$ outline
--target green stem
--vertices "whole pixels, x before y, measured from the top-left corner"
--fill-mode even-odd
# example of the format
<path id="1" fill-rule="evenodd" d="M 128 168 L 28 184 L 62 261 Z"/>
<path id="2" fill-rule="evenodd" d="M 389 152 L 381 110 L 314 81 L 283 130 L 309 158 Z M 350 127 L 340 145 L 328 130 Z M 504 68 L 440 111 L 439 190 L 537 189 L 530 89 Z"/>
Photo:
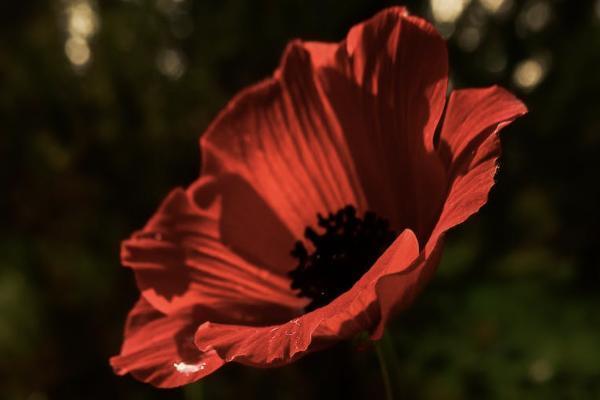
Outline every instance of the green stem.
<path id="1" fill-rule="evenodd" d="M 394 400 L 394 397 L 391 382 L 388 366 L 386 362 L 383 347 L 383 340 L 375 342 L 374 344 L 379 364 L 386 395 L 386 400 Z"/>
<path id="2" fill-rule="evenodd" d="M 388 355 L 389 368 L 391 372 L 391 376 L 398 378 L 399 376 L 400 367 L 395 346 L 394 341 L 392 337 L 388 332 L 389 331 L 384 331 L 384 334 L 381 340 L 382 344 L 382 348 L 385 350 L 384 354 Z M 397 381 L 395 386 L 397 389 Z"/>

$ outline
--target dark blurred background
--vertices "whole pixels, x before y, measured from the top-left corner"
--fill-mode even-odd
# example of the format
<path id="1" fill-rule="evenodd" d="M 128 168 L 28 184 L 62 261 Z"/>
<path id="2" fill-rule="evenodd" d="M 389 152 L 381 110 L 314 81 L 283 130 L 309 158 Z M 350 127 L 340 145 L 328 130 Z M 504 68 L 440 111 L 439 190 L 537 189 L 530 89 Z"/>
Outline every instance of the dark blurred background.
<path id="1" fill-rule="evenodd" d="M 126 377 L 114 377 L 106 359 L 119 351 L 123 321 L 137 294 L 131 272 L 119 266 L 119 242 L 144 223 L 172 187 L 191 183 L 199 172 L 198 137 L 216 113 L 234 93 L 274 71 L 286 42 L 293 38 L 339 41 L 351 26 L 394 2 L 381 1 L 167 0 L 29 0 L 0 3 L 0 265 L 0 399 L 189 399 L 264 398 L 285 399 L 382 397 L 382 386 L 373 352 L 348 343 L 311 356 L 283 369 L 261 370 L 229 365 L 197 385 L 177 390 L 157 390 Z M 502 167 L 488 205 L 473 219 L 451 233 L 439 273 L 412 309 L 396 320 L 391 331 L 399 364 L 396 376 L 400 399 L 600 399 L 600 279 L 598 258 L 600 123 L 600 1 L 532 0 L 435 0 L 405 2 L 413 12 L 434 21 L 449 42 L 453 87 L 483 86 L 498 83 L 510 88 L 526 102 L 531 113 L 504 131 Z"/>

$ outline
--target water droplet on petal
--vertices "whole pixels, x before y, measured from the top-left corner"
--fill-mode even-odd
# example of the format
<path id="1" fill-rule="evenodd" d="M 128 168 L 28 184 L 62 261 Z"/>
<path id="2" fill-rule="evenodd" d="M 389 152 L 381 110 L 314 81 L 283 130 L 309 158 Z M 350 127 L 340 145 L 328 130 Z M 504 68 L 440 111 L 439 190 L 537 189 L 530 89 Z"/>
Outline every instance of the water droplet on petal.
<path id="1" fill-rule="evenodd" d="M 188 364 L 183 362 L 173 363 L 174 368 L 180 373 L 187 375 L 200 371 L 206 368 L 206 362 L 202 362 L 195 364 Z"/>

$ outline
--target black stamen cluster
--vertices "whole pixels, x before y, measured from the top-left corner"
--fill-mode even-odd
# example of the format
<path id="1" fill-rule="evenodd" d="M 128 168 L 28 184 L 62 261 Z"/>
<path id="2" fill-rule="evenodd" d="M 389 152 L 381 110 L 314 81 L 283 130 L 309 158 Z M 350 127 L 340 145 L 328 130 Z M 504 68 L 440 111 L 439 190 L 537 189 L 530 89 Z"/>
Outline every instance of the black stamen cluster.
<path id="1" fill-rule="evenodd" d="M 304 236 L 313 243 L 315 250 L 310 255 L 301 240 L 296 243 L 291 255 L 299 261 L 298 266 L 288 274 L 292 280 L 291 285 L 292 289 L 299 289 L 298 296 L 313 299 L 306 307 L 307 312 L 325 305 L 352 287 L 364 274 L 394 240 L 397 234 L 389 228 L 389 223 L 372 212 L 365 212 L 363 219 L 356 217 L 356 209 L 352 206 L 346 206 L 334 214 L 330 213 L 326 218 L 318 214 L 318 226 L 325 231 L 320 234 L 310 227 L 306 228 Z"/>

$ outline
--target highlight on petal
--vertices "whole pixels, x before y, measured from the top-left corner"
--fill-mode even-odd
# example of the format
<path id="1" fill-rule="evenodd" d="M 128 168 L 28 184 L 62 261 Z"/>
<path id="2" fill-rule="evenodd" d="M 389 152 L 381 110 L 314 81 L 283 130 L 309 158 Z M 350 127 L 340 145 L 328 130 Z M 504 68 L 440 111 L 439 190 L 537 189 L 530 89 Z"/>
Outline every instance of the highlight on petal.
<path id="1" fill-rule="evenodd" d="M 162 388 L 176 387 L 190 383 L 210 374 L 222 366 L 224 362 L 215 352 L 200 352 L 193 344 L 193 335 L 197 325 L 202 321 L 194 319 L 194 313 L 190 311 L 167 316 L 154 309 L 144 298 L 140 299 L 129 314 L 124 335 L 124 340 L 120 354 L 109 360 L 116 374 L 123 375 L 130 373 L 137 379 Z"/>
<path id="2" fill-rule="evenodd" d="M 289 363 L 302 356 L 306 351 L 313 351 L 336 341 L 349 338 L 365 330 L 371 329 L 376 323 L 379 317 L 377 283 L 387 276 L 397 274 L 410 269 L 419 256 L 419 249 L 416 237 L 412 231 L 406 229 L 386 251 L 369 271 L 348 291 L 327 305 L 281 324 L 259 327 L 253 327 L 241 325 L 206 322 L 197 329 L 195 340 L 197 347 L 202 351 L 214 350 L 227 362 L 233 361 L 252 366 L 269 367 Z M 398 290 L 410 290 L 410 286 Z"/>

